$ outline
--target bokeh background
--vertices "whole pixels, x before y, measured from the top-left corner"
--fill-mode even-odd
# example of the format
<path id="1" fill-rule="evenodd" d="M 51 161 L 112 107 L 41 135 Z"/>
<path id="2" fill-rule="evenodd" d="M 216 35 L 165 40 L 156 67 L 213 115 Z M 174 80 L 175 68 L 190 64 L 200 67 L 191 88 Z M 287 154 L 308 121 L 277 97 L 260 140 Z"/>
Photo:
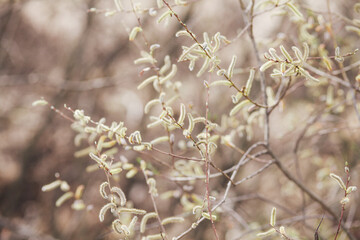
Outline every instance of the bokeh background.
<path id="1" fill-rule="evenodd" d="M 114 9 L 114 1 L 106 0 L 57 1 L 39 0 L 0 0 L 0 239 L 112 239 L 110 222 L 100 223 L 98 219 L 98 211 L 104 202 L 98 194 L 98 185 L 105 180 L 104 172 L 87 173 L 83 170 L 91 163 L 88 158 L 75 159 L 74 133 L 70 127 L 71 122 L 45 107 L 31 107 L 32 102 L 43 97 L 52 105 L 71 117 L 70 112 L 63 108 L 64 103 L 75 109 L 82 109 L 95 120 L 106 117 L 107 122 L 124 121 L 130 131 L 140 130 L 148 140 L 157 134 L 157 130 L 147 130 L 148 117 L 144 115 L 143 108 L 147 101 L 157 96 L 153 90 L 146 89 L 139 92 L 136 87 L 145 77 L 140 75 L 144 66 L 134 65 L 133 61 L 140 56 L 140 50 L 146 49 L 140 36 L 133 42 L 128 41 L 128 32 L 139 23 L 131 10 L 130 2 L 124 0 L 124 7 L 130 11 L 107 17 L 102 13 L 88 13 L 89 8 L 96 8 L 101 10 Z M 359 173 L 360 143 L 359 121 L 352 106 L 345 106 L 343 113 L 321 114 L 306 134 L 298 152 L 304 183 L 339 213 L 342 193 L 327 176 L 331 172 L 344 176 L 343 169 L 345 160 L 349 162 L 352 175 L 352 185 L 359 185 Z M 217 226 L 223 239 L 238 239 L 252 223 L 266 224 L 273 205 L 285 206 L 278 214 L 284 219 L 301 213 L 301 192 L 278 171 L 271 167 L 266 173 L 234 190 L 232 197 L 246 196 L 232 202 Z M 247 34 L 236 37 L 245 26 L 238 1 L 199 0 L 190 2 L 187 6 L 174 8 L 191 30 L 200 37 L 205 30 L 211 35 L 219 31 L 233 42 L 219 52 L 223 67 L 227 66 L 233 54 L 238 55 L 236 80 L 244 85 L 250 67 L 258 67 Z M 282 111 L 276 110 L 271 119 L 271 144 L 290 170 L 294 172 L 293 149 L 296 140 L 309 119 L 324 105 L 327 86 L 308 87 L 303 78 L 296 89 L 286 98 Z M 178 39 L 173 36 L 181 27 L 174 18 L 166 25 L 156 23 L 158 16 L 167 9 L 160 9 L 154 18 L 146 12 L 139 15 L 148 42 L 161 44 L 161 48 L 155 53 L 160 65 L 167 54 L 174 63 L 181 52 L 181 46 L 193 44 L 190 39 Z M 264 53 L 277 40 L 288 46 L 301 45 L 295 25 L 280 11 L 275 15 L 270 12 L 255 18 L 254 29 L 260 52 Z M 73 187 L 84 183 L 86 188 L 84 199 L 95 208 L 90 211 L 73 211 L 68 204 L 55 208 L 55 201 L 62 193 L 58 191 L 43 193 L 41 187 L 55 179 L 56 172 Z M 345 46 L 341 52 L 348 52 L 360 47 L 360 36 L 344 30 L 347 23 L 341 16 L 351 19 L 360 17 L 352 10 L 356 0 L 334 0 L 330 5 L 335 14 L 333 28 L 340 46 Z M 206 93 L 203 87 L 203 80 L 188 70 L 187 63 L 179 63 L 176 79 L 183 84 L 182 99 L 200 114 L 204 114 Z M 141 176 L 129 180 L 122 177 L 119 184 L 135 206 L 151 210 L 151 204 L 148 200 L 147 188 Z M 210 107 L 213 121 L 220 124 L 221 113 L 227 113 L 231 108 L 231 90 L 224 87 L 211 92 Z M 359 196 L 355 194 L 346 215 L 354 233 L 360 239 Z M 311 9 L 328 21 L 326 1 L 300 1 L 301 11 L 308 16 Z M 215 158 L 217 165 L 224 169 L 231 166 L 240 155 L 221 148 L 220 155 Z M 179 199 L 161 202 L 160 213 L 170 216 L 180 211 Z M 185 239 L 210 239 L 212 232 L 209 224 L 204 224 Z M 329 51 L 333 51 L 331 36 L 319 25 L 319 30 L 314 33 Z M 238 146 L 245 149 L 251 142 L 262 138 L 261 130 L 254 128 L 254 138 L 248 143 L 246 137 L 237 139 Z M 310 215 L 323 214 L 320 207 L 309 200 L 306 207 Z M 220 193 L 226 184 L 224 179 L 218 179 L 210 186 Z M 241 170 L 242 177 L 254 172 L 260 165 L 253 164 Z M 161 191 L 178 188 L 176 184 L 166 181 L 158 186 Z M 305 232 L 301 239 L 312 239 L 313 229 L 300 226 L 301 232 Z M 346 59 L 345 66 L 360 61 L 358 54 Z M 142 8 L 156 7 L 156 1 L 142 1 Z M 359 68 L 353 68 L 348 72 L 349 78 L 354 80 Z M 334 225 L 330 220 L 322 224 L 324 228 L 334 230 Z M 320 217 L 308 221 L 315 229 Z M 136 154 L 119 152 L 134 161 Z M 174 234 L 186 229 L 181 226 L 173 229 Z M 205 77 L 210 81 L 216 80 L 216 74 Z M 254 91 L 259 91 L 259 86 L 255 84 Z M 247 234 L 243 239 L 253 239 Z M 329 131 L 319 135 L 320 130 Z M 276 89 L 276 83 L 269 83 Z M 296 223 L 290 222 L 296 229 Z M 234 221 L 239 216 L 243 217 Z"/>

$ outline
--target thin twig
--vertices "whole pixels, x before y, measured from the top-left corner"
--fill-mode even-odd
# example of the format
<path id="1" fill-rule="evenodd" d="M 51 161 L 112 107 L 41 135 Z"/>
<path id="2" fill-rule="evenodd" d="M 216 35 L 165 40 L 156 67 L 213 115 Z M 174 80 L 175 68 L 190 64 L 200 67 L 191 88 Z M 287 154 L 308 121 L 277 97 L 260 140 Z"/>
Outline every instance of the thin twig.
<path id="1" fill-rule="evenodd" d="M 334 236 L 334 240 L 336 240 L 338 235 L 339 234 L 342 223 L 343 217 L 344 217 L 345 207 L 345 205 L 347 204 L 343 203 L 341 209 L 341 214 L 338 225 L 335 237 Z M 346 198 L 348 194 L 347 190 L 349 186 L 350 178 L 350 174 L 348 169 L 346 166 L 346 189 L 344 189 L 344 198 Z"/>
<path id="2" fill-rule="evenodd" d="M 351 86 L 349 83 L 343 80 L 342 79 L 332 75 L 324 72 L 306 63 L 304 63 L 304 65 L 305 69 L 309 70 L 315 73 L 320 76 L 327 78 L 335 83 L 338 83 L 348 88 L 352 87 Z"/>
<path id="3" fill-rule="evenodd" d="M 204 159 L 196 158 L 192 157 L 188 157 L 175 154 L 163 151 L 157 148 L 153 147 L 152 146 L 152 150 L 162 154 L 171 156 L 172 157 L 180 159 L 193 161 L 204 162 Z"/>
<path id="4" fill-rule="evenodd" d="M 321 221 L 319 223 L 317 228 L 316 229 L 316 230 L 314 234 L 314 240 L 319 240 L 319 229 L 322 222 L 324 218 L 324 216 L 322 216 Z"/>
<path id="5" fill-rule="evenodd" d="M 161 220 L 157 207 L 154 196 L 153 195 L 151 192 L 152 191 L 149 191 L 149 194 L 153 205 L 154 211 L 155 212 L 157 216 L 156 217 L 159 224 L 161 230 L 160 233 L 163 239 L 167 239 L 167 235 L 164 227 Z M 145 171 L 146 170 L 142 170 L 143 174 L 149 189 L 150 190 L 150 188 L 148 181 L 148 177 Z"/>
<path id="6" fill-rule="evenodd" d="M 269 167 L 275 162 L 273 161 L 271 161 L 269 162 L 259 169 L 246 177 L 236 182 L 235 185 L 238 185 L 245 181 L 246 181 L 258 175 L 268 168 Z"/>
<path id="7" fill-rule="evenodd" d="M 270 115 L 273 110 L 278 106 L 282 99 L 286 96 L 287 92 L 291 86 L 292 78 L 291 76 L 288 80 L 288 82 L 284 91 L 282 91 L 282 88 L 283 84 L 280 85 L 277 95 L 277 101 L 272 105 L 270 109 L 267 110 L 267 114 Z M 283 77 L 282 77 L 282 82 L 287 78 Z"/>
<path id="8" fill-rule="evenodd" d="M 201 176 L 197 175 L 193 176 L 181 177 L 170 177 L 169 180 L 174 181 L 185 181 L 198 180 L 205 179 L 206 177 L 205 175 Z M 257 158 L 259 156 L 263 155 L 267 153 L 267 150 L 262 150 L 264 151 L 260 151 L 255 154 L 252 155 L 251 154 L 252 158 L 250 158 L 250 154 L 247 154 L 248 157 L 241 163 L 240 167 L 244 165 L 250 160 L 253 158 Z M 222 176 L 222 173 L 220 172 L 218 173 L 210 174 L 209 178 L 214 178 Z M 223 171 L 225 173 L 229 173 L 235 170 L 236 166 L 232 166 L 232 167 Z"/>
<path id="9" fill-rule="evenodd" d="M 209 175 L 210 174 L 209 163 L 211 161 L 209 153 L 209 141 L 208 136 L 209 132 L 208 127 L 209 104 L 209 87 L 206 81 L 204 83 L 206 91 L 206 107 L 205 120 L 206 118 L 205 125 L 205 133 L 206 138 L 205 151 L 205 171 L 206 179 L 205 183 L 206 187 L 206 193 L 205 193 L 207 201 L 207 206 L 213 231 L 214 231 L 215 237 L 218 240 L 219 240 L 219 237 L 215 226 L 211 209 L 210 193 L 210 189 L 209 184 L 210 184 Z"/>
<path id="10" fill-rule="evenodd" d="M 240 2 L 243 18 L 244 19 L 246 23 L 250 23 L 250 26 L 248 32 L 255 54 L 256 59 L 259 66 L 262 64 L 259 53 L 253 33 L 253 28 L 254 10 L 255 0 L 252 0 L 251 3 L 250 14 L 247 18 L 246 13 L 244 7 L 245 7 L 242 1 L 240 0 Z M 260 72 L 260 81 L 261 93 L 263 100 L 263 104 L 264 106 L 268 106 L 267 96 L 266 89 L 266 83 L 265 76 L 264 72 Z M 270 133 L 269 126 L 269 114 L 268 109 L 265 110 L 264 127 L 264 140 L 268 146 L 269 142 Z"/>
<path id="11" fill-rule="evenodd" d="M 260 146 L 266 146 L 266 143 L 264 142 L 257 142 L 248 148 L 248 149 L 236 165 L 234 170 L 231 176 L 231 180 L 234 180 L 237 173 L 242 163 L 242 162 L 246 160 L 248 154 L 254 149 Z M 205 220 L 205 218 L 203 217 L 198 220 L 188 229 L 176 237 L 173 238 L 173 240 L 177 240 L 182 238 L 197 227 L 201 222 Z M 224 203 L 227 198 L 230 191 L 231 185 L 232 187 L 232 183 L 233 182 L 229 181 L 226 188 L 225 192 L 222 198 L 212 209 L 212 211 L 214 211 L 220 206 Z"/>
<path id="12" fill-rule="evenodd" d="M 61 111 L 54 106 L 52 106 L 54 105 L 50 106 L 50 109 L 54 111 L 62 117 L 67 120 L 73 123 L 75 122 L 75 120 L 66 115 Z"/>
<path id="13" fill-rule="evenodd" d="M 317 113 L 316 115 L 308 119 L 308 120 L 305 126 L 301 132 L 298 138 L 296 139 L 293 151 L 295 164 L 296 174 L 300 181 L 303 181 L 298 158 L 298 150 L 301 142 L 310 126 L 314 124 L 321 116 L 323 112 L 323 109 L 314 111 L 314 112 Z M 302 206 L 302 212 L 304 216 L 306 215 L 305 210 L 306 203 L 305 194 L 303 190 L 301 190 Z M 304 218 L 304 222 L 306 219 L 307 218 Z"/>

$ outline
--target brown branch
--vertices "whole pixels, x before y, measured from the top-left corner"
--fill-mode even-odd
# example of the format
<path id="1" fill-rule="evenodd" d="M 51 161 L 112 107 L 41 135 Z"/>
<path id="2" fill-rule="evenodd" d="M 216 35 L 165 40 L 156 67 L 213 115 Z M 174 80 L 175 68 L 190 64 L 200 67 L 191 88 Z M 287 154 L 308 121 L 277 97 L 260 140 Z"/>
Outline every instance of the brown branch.
<path id="1" fill-rule="evenodd" d="M 274 161 L 275 164 L 282 173 L 292 182 L 303 191 L 312 199 L 320 205 L 324 210 L 330 214 L 333 220 L 334 221 L 338 222 L 339 220 L 335 212 L 318 197 L 301 182 L 294 177 L 293 176 L 282 164 L 276 156 L 269 149 L 269 155 L 273 158 L 275 162 Z M 344 224 L 341 224 L 341 225 L 346 233 L 350 240 L 355 240 L 355 238 L 349 230 Z"/>

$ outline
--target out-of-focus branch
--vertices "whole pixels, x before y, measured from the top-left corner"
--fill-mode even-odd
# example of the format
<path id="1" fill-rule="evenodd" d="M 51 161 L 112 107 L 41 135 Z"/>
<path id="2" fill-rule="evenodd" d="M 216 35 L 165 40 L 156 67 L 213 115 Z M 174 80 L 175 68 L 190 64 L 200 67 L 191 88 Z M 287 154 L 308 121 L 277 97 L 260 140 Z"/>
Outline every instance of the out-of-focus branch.
<path id="1" fill-rule="evenodd" d="M 301 182 L 297 179 L 285 168 L 277 157 L 269 150 L 269 155 L 273 158 L 275 162 L 274 161 L 275 164 L 278 168 L 286 177 L 303 191 L 312 199 L 319 204 L 320 204 L 323 209 L 330 214 L 334 222 L 339 222 L 338 216 L 336 214 L 324 201 L 317 196 Z M 343 229 L 351 240 L 355 240 L 355 238 L 353 235 L 345 225 L 345 224 L 341 223 L 341 225 Z"/>

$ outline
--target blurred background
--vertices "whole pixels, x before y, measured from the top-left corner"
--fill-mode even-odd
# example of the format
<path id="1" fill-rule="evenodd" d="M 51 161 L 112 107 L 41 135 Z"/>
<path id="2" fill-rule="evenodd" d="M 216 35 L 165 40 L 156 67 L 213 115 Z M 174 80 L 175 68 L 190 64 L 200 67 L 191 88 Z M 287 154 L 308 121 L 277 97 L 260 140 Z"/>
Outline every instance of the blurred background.
<path id="1" fill-rule="evenodd" d="M 0 239 L 111 239 L 110 222 L 100 223 L 98 219 L 98 211 L 104 202 L 98 194 L 98 186 L 106 178 L 101 170 L 90 174 L 83 171 L 89 164 L 89 158 L 75 159 L 74 133 L 70 127 L 71 123 L 47 107 L 32 107 L 30 103 L 43 97 L 52 105 L 71 117 L 70 112 L 63 108 L 64 103 L 74 109 L 82 109 L 95 120 L 106 117 L 107 122 L 124 121 L 130 132 L 140 130 L 150 140 L 157 130 L 145 130 L 149 121 L 142 111 L 147 101 L 157 96 L 155 91 L 149 88 L 139 92 L 136 87 L 147 75 L 142 75 L 143 66 L 134 65 L 133 61 L 140 57 L 140 51 L 146 48 L 140 36 L 133 42 L 129 42 L 128 32 L 138 24 L 129 1 L 123 1 L 127 11 L 107 17 L 103 14 L 108 9 L 115 9 L 114 2 L 109 0 L 54 1 L 42 0 L 0 0 Z M 352 185 L 359 185 L 359 171 L 360 145 L 359 122 L 351 103 L 342 112 L 320 115 L 311 127 L 298 152 L 305 184 L 325 200 L 340 214 L 339 202 L 343 193 L 326 177 L 331 171 L 344 177 L 344 162 L 349 161 L 352 177 Z M 196 0 L 185 6 L 173 7 L 182 19 L 199 38 L 205 30 L 211 36 L 219 31 L 233 42 L 219 52 L 222 66 L 228 66 L 233 54 L 238 55 L 236 78 L 240 85 L 245 83 L 250 67 L 258 67 L 247 34 L 236 37 L 246 25 L 242 17 L 239 1 Z M 270 168 L 268 172 L 234 190 L 233 196 L 244 195 L 249 197 L 233 202 L 227 215 L 218 227 L 222 239 L 236 239 L 244 233 L 237 221 L 233 221 L 230 214 L 239 214 L 245 219 L 246 225 L 267 223 L 270 211 L 275 202 L 288 208 L 279 213 L 284 218 L 300 213 L 301 193 L 274 168 Z M 307 87 L 303 81 L 286 99 L 282 112 L 275 110 L 271 120 L 272 145 L 281 159 L 288 162 L 289 169 L 294 170 L 292 161 L 294 145 L 310 117 L 325 105 L 326 86 L 318 86 L 315 90 Z M 166 9 L 158 9 L 158 16 L 150 16 L 148 11 L 139 15 L 148 43 L 159 43 L 162 47 L 155 53 L 161 67 L 165 55 L 169 55 L 173 63 L 182 52 L 181 45 L 191 46 L 191 40 L 173 36 L 181 27 L 174 18 L 166 25 L 156 23 L 157 19 Z M 301 46 L 301 41 L 297 38 L 299 29 L 279 11 L 276 15 L 269 12 L 256 18 L 254 24 L 255 35 L 261 55 L 277 40 L 288 47 L 295 45 Z M 59 191 L 43 193 L 41 187 L 55 179 L 56 172 L 74 188 L 78 185 L 85 184 L 85 202 L 94 206 L 92 211 L 73 211 L 67 203 L 57 209 L 54 202 L 63 194 Z M 331 1 L 331 6 L 334 12 L 334 31 L 343 53 L 351 51 L 360 46 L 359 35 L 343 30 L 347 22 L 341 16 L 351 19 L 360 17 L 352 9 L 357 0 Z M 206 93 L 203 87 L 203 80 L 188 70 L 187 63 L 179 63 L 176 80 L 182 82 L 182 99 L 200 113 L 204 115 Z M 136 207 L 151 209 L 143 179 L 139 177 L 130 180 L 122 178 L 119 184 Z M 212 121 L 220 124 L 221 113 L 228 113 L 232 106 L 230 89 L 225 87 L 211 92 L 210 105 Z M 323 16 L 324 22 L 329 21 L 325 1 L 299 1 L 304 15 Z M 349 213 L 352 230 L 360 239 L 360 223 L 359 196 L 355 195 Z M 320 31 L 311 30 L 332 56 L 334 48 L 330 37 L 314 17 Z M 231 166 L 240 155 L 221 153 L 214 161 L 223 169 Z M 211 226 L 203 223 L 188 239 L 211 239 Z M 159 211 L 168 217 L 179 211 L 178 200 L 161 203 Z M 254 138 L 248 142 L 240 137 L 236 143 L 244 150 L 253 141 L 262 139 L 262 131 L 254 128 Z M 308 201 L 307 211 L 312 215 L 324 213 L 315 203 Z M 260 165 L 249 165 L 241 171 L 242 177 L 255 171 Z M 164 182 L 158 187 L 163 191 L 178 188 L 177 184 Z M 345 60 L 345 66 L 358 62 L 360 58 L 358 54 Z M 156 6 L 156 1 L 142 1 L 142 7 L 148 9 Z M 225 180 L 219 179 L 210 186 L 223 189 Z M 312 239 L 313 230 L 304 227 L 306 233 L 302 239 Z M 359 68 L 353 68 L 348 72 L 349 78 L 354 80 Z M 320 218 L 314 218 L 308 223 L 315 228 Z M 329 220 L 323 227 L 333 229 L 334 225 Z M 134 161 L 136 154 L 126 153 L 129 160 Z M 179 234 L 187 228 L 180 228 L 172 231 Z M 96 8 L 105 11 L 89 12 L 89 8 Z M 217 75 L 213 74 L 206 80 L 213 81 Z M 324 129 L 330 131 L 323 134 L 317 134 Z M 345 96 L 348 90 L 342 90 L 341 96 Z M 270 82 L 270 86 L 276 88 L 276 83 Z M 254 92 L 260 87 L 255 84 Z"/>

